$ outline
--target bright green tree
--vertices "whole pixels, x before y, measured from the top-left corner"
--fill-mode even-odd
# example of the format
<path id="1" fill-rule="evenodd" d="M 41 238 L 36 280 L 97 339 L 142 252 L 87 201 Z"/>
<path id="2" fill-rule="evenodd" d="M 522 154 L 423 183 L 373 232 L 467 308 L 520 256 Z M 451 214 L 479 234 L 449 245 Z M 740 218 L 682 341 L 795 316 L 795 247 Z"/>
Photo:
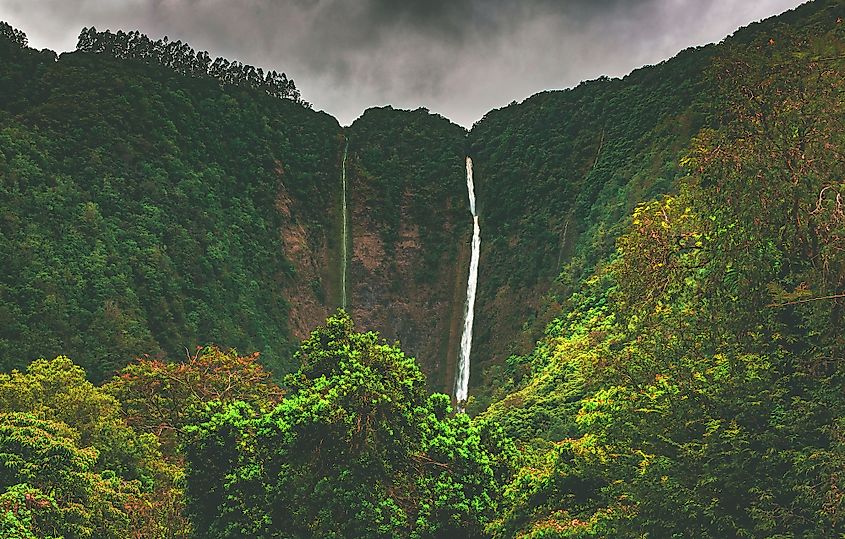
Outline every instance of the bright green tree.
<path id="1" fill-rule="evenodd" d="M 132 493 L 131 486 L 123 483 L 112 474 L 100 474 L 95 470 L 98 454 L 96 449 L 79 447 L 79 434 L 62 423 L 37 419 L 30 414 L 16 413 L 2 413 L 0 417 L 0 503 L 4 510 L 4 526 L 25 538 L 29 532 L 37 537 L 47 537 L 121 539 L 129 536 L 129 517 L 124 507 Z"/>
<path id="2" fill-rule="evenodd" d="M 125 422 L 120 402 L 102 387 L 95 386 L 87 380 L 83 369 L 63 355 L 52 360 L 38 360 L 30 364 L 25 372 L 14 371 L 9 374 L 0 374 L 0 411 L 14 417 L 26 417 L 45 425 L 35 434 L 34 428 L 19 422 L 7 425 L 8 432 L 16 434 L 19 441 L 25 432 L 34 436 L 27 443 L 46 443 L 41 436 L 55 436 L 67 440 L 68 451 L 78 451 L 85 457 L 82 476 L 106 484 L 122 493 L 119 501 L 123 519 L 129 522 L 126 527 L 146 537 L 184 537 L 187 526 L 181 512 L 180 469 L 162 458 L 158 441 L 153 434 L 136 431 Z M 50 507 L 26 502 L 29 513 L 16 515 L 17 522 L 49 522 L 59 517 L 45 517 L 43 511 L 62 501 L 49 498 L 56 490 L 52 487 L 43 492 L 51 501 Z M 53 453 L 28 451 L 15 458 L 23 469 L 32 470 L 52 466 Z M 10 491 L 6 494 L 9 506 L 20 507 L 15 500 L 24 495 L 25 500 L 40 498 L 41 494 L 22 494 Z M 99 503 L 98 498 L 77 498 L 78 509 L 83 512 L 95 510 L 93 503 Z M 105 521 L 90 523 L 95 537 L 106 535 Z M 42 482 L 32 482 L 26 477 L 18 481 L 28 488 L 42 488 Z M 8 486 L 15 485 L 10 477 Z"/>
<path id="3" fill-rule="evenodd" d="M 426 396 L 425 380 L 414 360 L 373 333 L 357 333 L 349 316 L 341 313 L 313 332 L 298 352 L 301 369 L 287 378 L 288 392 L 281 404 L 269 414 L 260 414 L 242 403 L 222 408 L 211 420 L 193 429 L 194 439 L 185 450 L 188 463 L 188 508 L 198 532 L 206 537 L 409 537 L 442 537 L 459 532 L 468 537 L 479 536 L 495 510 L 498 490 L 509 474 L 510 444 L 493 425 L 472 422 L 466 415 L 453 416 L 449 398 L 443 395 Z"/>

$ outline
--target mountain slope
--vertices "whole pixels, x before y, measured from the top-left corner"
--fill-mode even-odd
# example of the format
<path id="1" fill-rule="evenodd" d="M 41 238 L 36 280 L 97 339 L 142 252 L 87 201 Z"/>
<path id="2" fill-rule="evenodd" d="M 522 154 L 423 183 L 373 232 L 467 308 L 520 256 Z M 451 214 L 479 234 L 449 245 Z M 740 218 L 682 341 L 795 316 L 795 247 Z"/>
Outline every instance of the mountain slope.
<path id="1" fill-rule="evenodd" d="M 612 249 L 616 225 L 639 202 L 672 189 L 673 181 L 682 174 L 678 165 L 679 154 L 704 120 L 693 104 L 705 85 L 700 75 L 713 53 L 710 49 L 689 50 L 667 63 L 637 71 L 622 80 L 596 80 L 567 91 L 541 93 L 518 105 L 491 112 L 472 129 L 471 138 L 478 179 L 479 206 L 485 240 L 482 245 L 477 340 L 473 366 L 475 383 L 485 385 L 479 375 L 487 364 L 500 364 L 510 353 L 525 353 L 549 319 L 544 307 L 554 315 L 555 303 L 543 307 L 539 302 L 563 270 L 565 282 L 576 282 Z M 565 297 L 567 287 L 559 287 L 558 296 Z M 531 328 L 520 337 L 527 319 Z"/>
<path id="2" fill-rule="evenodd" d="M 20 92 L 7 94 L 0 135 L 3 216 L 2 255 L 6 261 L 0 279 L 0 354 L 7 370 L 35 357 L 70 353 L 98 378 L 141 353 L 182 357 L 185 347 L 211 341 L 248 350 L 261 350 L 267 363 L 282 371 L 294 343 L 289 330 L 287 291 L 300 280 L 279 231 L 294 224 L 303 226 L 310 243 L 325 250 L 336 205 L 333 195 L 339 172 L 340 127 L 334 119 L 294 103 L 205 79 L 180 76 L 168 68 L 87 53 L 52 55 L 6 45 L 0 78 L 15 81 Z M 294 207 L 279 212 L 280 201 L 289 199 Z M 326 279 L 324 266 L 314 288 Z"/>
<path id="3" fill-rule="evenodd" d="M 290 99 L 277 99 L 258 88 L 244 87 L 230 74 L 211 76 L 193 65 L 208 59 L 178 43 L 152 42 L 142 36 L 84 31 L 87 41 L 99 39 L 106 43 L 63 55 L 33 51 L 9 28 L 2 46 L 0 130 L 4 226 L 1 253 L 9 260 L 0 276 L 0 355 L 5 369 L 20 367 L 33 358 L 70 354 L 98 379 L 141 354 L 177 359 L 194 346 L 211 342 L 262 353 L 262 360 L 279 375 L 291 371 L 291 350 L 340 303 L 341 233 L 341 161 L 346 139 L 350 142 L 347 166 L 351 233 L 348 277 L 351 310 L 365 327 L 381 329 L 388 338 L 401 340 L 441 389 L 447 386 L 451 331 L 462 315 L 462 239 L 470 230 L 464 180 L 465 130 L 426 111 L 369 110 L 345 133 L 333 118 Z M 146 51 L 157 47 L 162 50 L 153 60 Z"/>
<path id="4" fill-rule="evenodd" d="M 817 1 L 737 31 L 722 44 L 688 49 L 660 65 L 644 67 L 621 79 L 602 79 L 586 82 L 571 90 L 544 92 L 487 114 L 469 133 L 475 164 L 482 229 L 485 239 L 482 244 L 472 381 L 483 405 L 489 402 L 485 389 L 500 386 L 497 376 L 509 355 L 528 353 L 578 283 L 613 252 L 620 228 L 638 203 L 676 190 L 678 180 L 686 174 L 679 162 L 699 129 L 716 124 L 712 103 L 715 82 L 711 67 L 731 44 L 755 41 L 782 28 L 813 28 L 827 22 L 838 1 Z"/>
<path id="5" fill-rule="evenodd" d="M 842 371 L 845 268 L 845 215 L 842 203 L 845 130 L 842 123 L 845 40 L 841 2 L 817 3 L 759 26 L 755 34 L 740 33 L 721 46 L 706 75 L 714 84 L 708 98 L 712 124 L 695 135 L 682 162 L 687 174 L 676 182 L 675 193 L 638 205 L 622 228 L 612 258 L 581 283 L 530 355 L 510 358 L 504 375 L 505 394 L 483 414 L 521 442 L 525 466 L 506 490 L 506 507 L 492 533 L 498 537 L 673 537 L 827 537 L 843 533 L 840 471 L 845 453 L 839 420 L 845 408 Z"/>

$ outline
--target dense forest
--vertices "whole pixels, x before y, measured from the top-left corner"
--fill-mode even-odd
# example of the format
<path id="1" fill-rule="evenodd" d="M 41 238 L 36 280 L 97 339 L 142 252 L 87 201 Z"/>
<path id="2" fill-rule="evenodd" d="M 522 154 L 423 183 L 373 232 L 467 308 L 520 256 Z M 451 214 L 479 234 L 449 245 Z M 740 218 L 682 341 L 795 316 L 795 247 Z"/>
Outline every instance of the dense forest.
<path id="1" fill-rule="evenodd" d="M 79 37 L 77 51 L 104 54 L 116 58 L 137 60 L 167 67 L 179 73 L 195 77 L 210 77 L 224 84 L 236 85 L 260 90 L 274 97 L 290 99 L 302 103 L 300 95 L 293 81 L 289 80 L 285 74 L 272 71 L 264 73 L 263 69 L 237 62 L 229 62 L 226 58 L 219 57 L 212 61 L 208 53 L 204 51 L 196 52 L 187 44 L 180 41 L 170 42 L 167 37 L 154 41 L 137 31 L 127 33 L 120 31 L 113 33 L 109 31 L 97 32 L 94 27 L 83 29 Z"/>
<path id="2" fill-rule="evenodd" d="M 160 63 L 81 51 L 66 54 L 58 61 L 52 52 L 21 48 L 22 36 L 0 42 L 3 61 L 0 67 L 2 206 L 0 254 L 5 262 L 0 277 L 0 363 L 5 370 L 24 366 L 27 359 L 65 354 L 78 359 L 95 381 L 103 379 L 141 353 L 181 359 L 186 346 L 216 342 L 246 350 L 261 350 L 267 366 L 287 373 L 295 344 L 289 329 L 286 287 L 298 278 L 276 230 L 295 221 L 325 237 L 335 205 L 332 180 L 338 176 L 339 126 L 332 117 L 309 110 L 293 100 L 274 97 L 237 83 L 221 85 L 215 78 L 183 75 L 177 68 Z M 279 211 L 280 200 L 309 201 L 296 206 L 292 216 Z"/>
<path id="3" fill-rule="evenodd" d="M 0 536 L 18 539 L 137 538 L 464 537 L 494 538 L 845 537 L 845 179 L 845 6 L 837 0 L 818 0 L 621 79 L 599 79 L 490 112 L 468 132 L 424 110 L 370 109 L 348 129 L 306 105 L 286 77 L 209 59 L 181 43 L 84 29 L 78 51 L 61 55 L 28 48 L 25 34 L 0 24 L 0 256 Z M 475 158 L 483 238 L 477 323 L 482 343 L 467 413 L 456 413 L 443 363 L 465 273 L 469 222 L 462 166 L 467 152 Z M 338 309 L 339 180 L 345 162 L 353 196 L 350 313 Z"/>

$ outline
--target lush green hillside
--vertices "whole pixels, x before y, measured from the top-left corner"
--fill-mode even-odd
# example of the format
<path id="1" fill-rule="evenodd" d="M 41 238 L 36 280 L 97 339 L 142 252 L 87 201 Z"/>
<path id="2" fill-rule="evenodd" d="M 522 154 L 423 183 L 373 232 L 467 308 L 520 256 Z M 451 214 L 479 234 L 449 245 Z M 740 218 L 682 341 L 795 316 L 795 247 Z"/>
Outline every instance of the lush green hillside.
<path id="1" fill-rule="evenodd" d="M 501 364 L 510 353 L 526 352 L 557 307 L 556 303 L 572 290 L 571 286 L 560 286 L 558 296 L 541 300 L 562 271 L 565 283 L 577 282 L 612 250 L 617 225 L 638 202 L 672 190 L 673 181 L 682 174 L 677 162 L 684 147 L 704 121 L 693 105 L 705 85 L 700 75 L 712 56 L 712 48 L 687 51 L 660 66 L 642 69 L 620 80 L 601 79 L 582 84 L 573 90 L 540 93 L 522 103 L 489 113 L 472 129 L 471 138 L 476 172 L 483 239 L 479 280 L 478 330 L 473 353 L 473 385 L 483 387 L 492 381 L 481 373 L 486 366 Z"/>
<path id="2" fill-rule="evenodd" d="M 266 364 L 285 371 L 295 343 L 288 328 L 287 290 L 298 278 L 279 232 L 293 220 L 314 231 L 317 238 L 332 235 L 339 171 L 340 129 L 335 119 L 294 102 L 204 77 L 187 77 L 159 64 L 115 59 L 108 55 L 77 52 L 60 56 L 21 48 L 5 40 L 1 45 L 0 79 L 4 88 L 0 126 L 0 161 L 2 218 L 0 290 L 0 352 L 5 370 L 35 358 L 72 353 L 97 379 L 141 354 L 184 357 L 186 347 L 210 341 L 262 353 Z M 292 200 L 293 210 L 279 212 L 279 202 Z"/>
<path id="3" fill-rule="evenodd" d="M 465 177 L 466 133 L 464 129 L 426 110 L 402 111 L 387 107 L 367 110 L 347 131 L 349 142 L 349 175 L 351 228 L 349 288 L 349 311 L 365 328 L 380 331 L 386 338 L 399 340 L 404 350 L 419 360 L 434 388 L 451 391 L 451 368 L 455 362 L 469 261 L 466 245 L 472 232 Z"/>
<path id="4" fill-rule="evenodd" d="M 499 386 L 499 368 L 511 354 L 527 354 L 580 281 L 612 253 L 621 227 L 637 204 L 677 189 L 677 180 L 687 173 L 680 164 L 693 137 L 704 127 L 718 125 L 718 111 L 713 105 L 714 82 L 711 68 L 713 61 L 725 52 L 727 45 L 710 45 L 685 51 L 668 61 L 640 69 L 621 79 L 604 78 L 583 83 L 573 90 L 544 92 L 487 114 L 469 133 L 474 157 L 483 236 L 476 321 L 478 333 L 474 343 L 472 383 L 484 406 L 488 403 L 487 388 Z M 807 28 L 827 20 L 836 2 L 813 2 L 778 17 L 743 28 L 726 40 L 727 44 L 765 39 L 778 28 L 797 25 Z"/>
<path id="5" fill-rule="evenodd" d="M 839 0 L 818 1 L 619 80 L 598 80 L 489 113 L 469 134 L 445 119 L 418 110 L 369 109 L 350 129 L 302 104 L 284 75 L 259 76 L 247 66 L 211 61 L 182 47 L 128 36 L 132 55 L 105 48 L 60 57 L 27 49 L 23 35 L 0 25 L 0 177 L 3 188 L 0 354 L 6 368 L 23 365 L 33 356 L 72 351 L 91 377 L 63 355 L 0 376 L 0 536 L 24 539 L 135 536 L 146 538 L 425 537 L 845 537 L 845 5 Z M 473 414 L 456 413 L 448 396 L 429 389 L 450 386 L 448 363 L 463 307 L 469 228 L 463 168 L 465 151 L 475 158 L 483 240 Z M 338 300 L 341 162 L 348 141 L 350 308 L 360 328 L 386 327 L 385 336 L 357 331 L 349 315 L 340 311 L 312 330 Z M 213 341 L 238 346 L 248 355 L 194 342 Z M 395 337 L 420 357 L 419 363 L 391 342 Z"/>
<path id="6" fill-rule="evenodd" d="M 828 2 L 803 10 L 800 27 L 769 20 L 751 39 L 744 33 L 722 45 L 713 64 L 704 75 L 714 84 L 707 96 L 714 128 L 698 132 L 682 161 L 686 175 L 677 182 L 676 193 L 638 206 L 625 224 L 611 261 L 598 267 L 565 302 L 562 315 L 547 327 L 547 334 L 530 355 L 509 359 L 506 378 L 510 392 L 483 415 L 520 441 L 526 461 L 509 488 L 501 521 L 492 527 L 496 536 L 553 537 L 828 537 L 843 534 L 840 472 L 845 453 L 840 430 L 845 407 L 842 358 L 845 216 L 841 202 L 845 129 L 841 121 L 845 42 L 841 4 Z"/>
<path id="7" fill-rule="evenodd" d="M 290 356 L 295 345 L 340 302 L 340 168 L 345 136 L 349 138 L 350 306 L 364 323 L 408 344 L 440 388 L 446 384 L 450 327 L 460 315 L 460 244 L 468 227 L 464 178 L 465 130 L 424 110 L 413 112 L 371 109 L 344 134 L 334 119 L 301 104 L 295 88 L 287 100 L 268 90 L 251 68 L 219 59 L 213 62 L 179 42 L 151 41 L 139 34 L 82 32 L 79 51 L 60 56 L 23 47 L 25 39 L 9 31 L 3 44 L 2 95 L 3 254 L 9 261 L 0 278 L 0 356 L 7 370 L 35 358 L 71 353 L 98 379 L 142 354 L 180 358 L 197 343 L 213 342 L 262 353 L 262 360 L 280 375 L 293 369 Z"/>

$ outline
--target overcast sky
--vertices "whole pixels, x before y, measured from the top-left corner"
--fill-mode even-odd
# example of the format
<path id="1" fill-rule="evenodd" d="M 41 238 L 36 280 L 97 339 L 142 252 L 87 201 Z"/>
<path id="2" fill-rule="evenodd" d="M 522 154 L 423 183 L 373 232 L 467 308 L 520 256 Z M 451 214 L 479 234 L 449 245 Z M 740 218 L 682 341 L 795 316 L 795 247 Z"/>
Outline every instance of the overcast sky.
<path id="1" fill-rule="evenodd" d="M 153 38 L 164 36 L 189 42 L 193 48 L 258 66 L 286 72 L 296 83 L 304 98 L 348 125 L 368 107 L 388 104 L 401 108 L 426 107 L 468 127 L 490 110 L 546 89 L 566 88 L 601 75 L 621 76 L 638 67 L 667 59 L 687 47 L 721 40 L 737 28 L 797 6 L 800 0 L 276 0 L 0 0 L 0 18 L 27 33 L 31 46 L 62 51 L 73 50 L 80 28 L 139 30 Z"/>

